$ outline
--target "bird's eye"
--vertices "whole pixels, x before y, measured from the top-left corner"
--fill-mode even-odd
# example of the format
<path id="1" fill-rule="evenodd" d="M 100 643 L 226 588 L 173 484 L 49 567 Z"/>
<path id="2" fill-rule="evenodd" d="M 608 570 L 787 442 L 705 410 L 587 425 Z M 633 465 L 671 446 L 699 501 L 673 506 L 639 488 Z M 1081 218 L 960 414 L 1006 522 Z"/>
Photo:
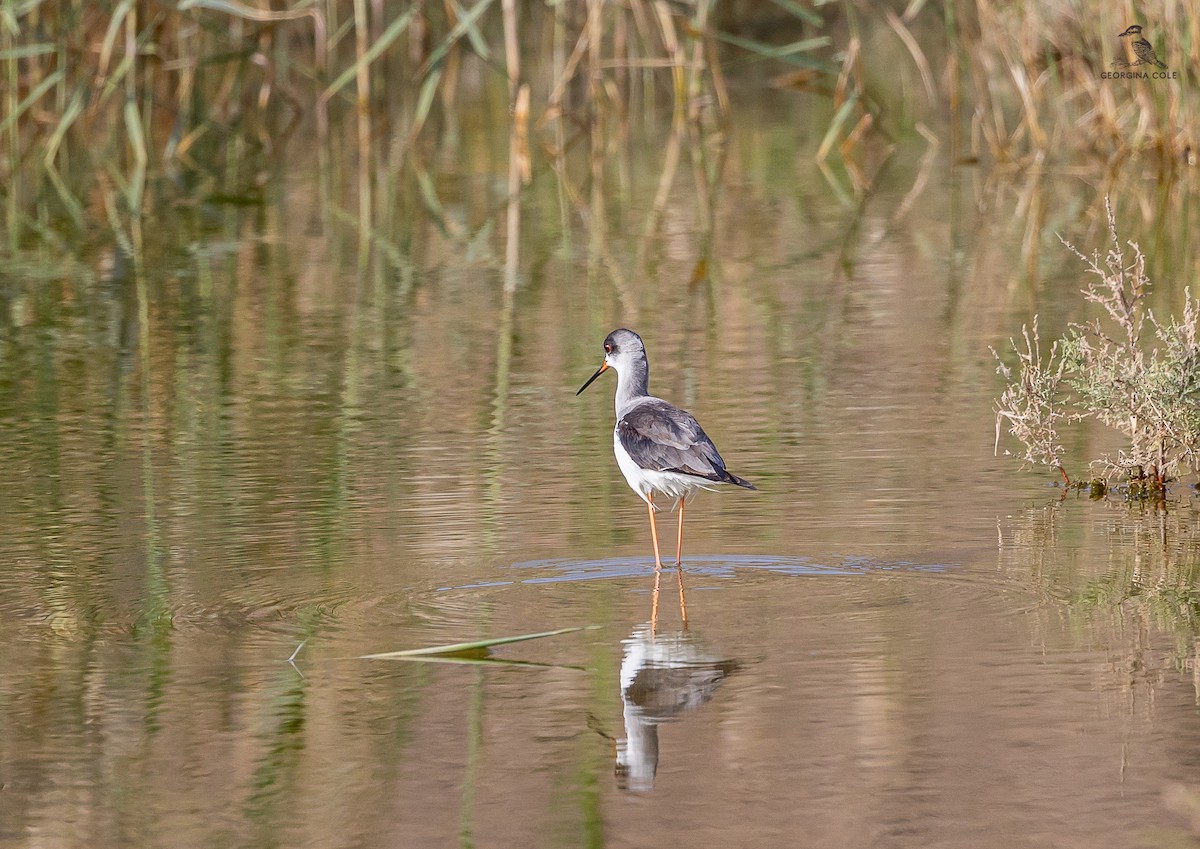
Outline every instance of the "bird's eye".
<path id="1" fill-rule="evenodd" d="M 612 348 L 611 344 L 604 344 L 604 349 L 606 353 L 610 353 L 612 352 Z"/>

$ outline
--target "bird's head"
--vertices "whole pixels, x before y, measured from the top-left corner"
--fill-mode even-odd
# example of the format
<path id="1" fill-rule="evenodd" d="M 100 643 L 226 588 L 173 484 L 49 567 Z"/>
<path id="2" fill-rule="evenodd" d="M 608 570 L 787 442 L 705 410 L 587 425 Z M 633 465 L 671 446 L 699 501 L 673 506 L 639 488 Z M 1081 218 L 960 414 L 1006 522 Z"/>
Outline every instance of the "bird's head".
<path id="1" fill-rule="evenodd" d="M 580 395 L 593 381 L 610 368 L 619 372 L 628 365 L 639 360 L 645 360 L 645 350 L 643 342 L 639 334 L 624 328 L 620 328 L 609 333 L 604 340 L 604 360 L 599 368 L 575 394 Z"/>
<path id="2" fill-rule="evenodd" d="M 1122 33 L 1117 37 L 1134 36 L 1142 34 L 1142 27 L 1139 25 L 1131 25 Z"/>

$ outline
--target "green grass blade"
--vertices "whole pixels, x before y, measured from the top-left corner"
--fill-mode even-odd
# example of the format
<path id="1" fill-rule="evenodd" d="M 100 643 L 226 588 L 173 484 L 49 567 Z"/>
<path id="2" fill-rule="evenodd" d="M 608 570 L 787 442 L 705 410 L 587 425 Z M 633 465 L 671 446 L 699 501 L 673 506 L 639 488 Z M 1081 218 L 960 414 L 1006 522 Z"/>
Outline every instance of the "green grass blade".
<path id="1" fill-rule="evenodd" d="M 414 137 L 418 135 L 423 127 L 429 114 L 437 87 L 442 75 L 442 68 L 437 68 L 429 75 L 423 83 L 420 91 L 411 129 L 410 136 Z"/>
<path id="2" fill-rule="evenodd" d="M 102 43 L 98 65 L 100 75 L 102 76 L 106 73 L 120 26 L 132 7 L 132 0 L 123 0 L 118 5 L 111 16 L 105 36 Z"/>
<path id="3" fill-rule="evenodd" d="M 148 156 L 140 113 L 134 100 L 128 100 L 125 105 L 124 115 L 128 139 L 134 153 L 136 166 L 132 175 L 127 196 L 131 212 L 135 215 L 140 215 Z"/>
<path id="4" fill-rule="evenodd" d="M 51 164 L 56 156 L 64 136 L 82 112 L 85 92 L 84 87 L 79 87 L 75 92 L 59 120 L 51 137 L 47 143 L 43 160 L 47 165 Z"/>
<path id="5" fill-rule="evenodd" d="M 25 58 L 57 52 L 57 46 L 53 44 L 43 43 L 37 43 L 37 44 L 25 45 L 0 50 L 0 60 L 16 59 Z"/>
<path id="6" fill-rule="evenodd" d="M 850 95 L 838 110 L 826 131 L 815 158 L 819 161 L 825 159 L 857 103 L 857 98 Z"/>
<path id="7" fill-rule="evenodd" d="M 85 215 L 82 204 L 67 186 L 58 169 L 49 160 L 45 162 L 44 167 L 52 185 L 58 194 L 64 206 L 71 218 L 76 228 L 81 231 L 86 230 Z"/>
<path id="8" fill-rule="evenodd" d="M 821 36 L 805 39 L 784 45 L 769 45 L 716 30 L 715 35 L 717 39 L 753 53 L 765 59 L 771 59 L 788 60 L 797 54 L 811 51 L 831 44 L 831 39 L 827 36 Z"/>
<path id="9" fill-rule="evenodd" d="M 383 53 L 408 26 L 419 7 L 413 6 L 389 26 L 375 43 L 354 63 L 342 72 L 337 78 L 321 95 L 321 101 L 327 101 L 351 80 L 355 78 L 360 68 L 371 63 Z"/>
<path id="10" fill-rule="evenodd" d="M 773 3 L 788 12 L 794 16 L 814 25 L 821 26 L 824 24 L 823 19 L 813 11 L 805 8 L 792 0 L 772 0 Z"/>
<path id="11" fill-rule="evenodd" d="M 431 53 L 420 69 L 420 73 L 424 73 L 437 64 L 460 38 L 473 27 L 476 19 L 492 4 L 493 0 L 480 0 L 471 10 L 461 17 L 458 23 L 447 36 Z M 480 58 L 486 59 L 487 55 Z"/>
<path id="12" fill-rule="evenodd" d="M 415 655 L 387 656 L 383 659 L 414 662 L 467 665 L 556 669 L 566 669 L 580 671 L 587 671 L 588 667 L 580 665 L 546 663 L 493 657 L 484 653 L 476 655 L 468 653 L 457 655 Z"/>
<path id="13" fill-rule="evenodd" d="M 516 636 L 504 637 L 447 645 L 364 655 L 359 659 L 378 659 L 459 655 L 472 655 L 483 656 L 492 647 L 554 636 L 586 630 L 594 630 L 600 626 L 579 626 L 544 632 Z"/>
<path id="14" fill-rule="evenodd" d="M 428 214 L 432 217 L 434 226 L 445 236 L 451 235 L 447 226 L 444 208 L 440 202 L 433 181 L 428 172 L 413 155 L 410 160 L 414 172 L 417 178 L 422 200 L 426 207 Z"/>
<path id="15" fill-rule="evenodd" d="M 490 52 L 485 39 L 479 29 L 472 24 L 467 30 L 467 36 L 471 43 L 474 50 L 480 57 L 486 61 L 490 58 Z M 457 0 L 452 0 L 455 11 L 460 20 L 468 14 Z"/>
<path id="16" fill-rule="evenodd" d="M 40 84 L 33 89 L 26 98 L 19 103 L 13 112 L 0 121 L 0 132 L 5 131 L 10 125 L 14 123 L 48 91 L 55 86 L 64 75 L 64 69 L 58 69 L 42 80 Z"/>
<path id="17" fill-rule="evenodd" d="M 20 21 L 43 5 L 50 7 L 56 5 L 47 0 L 27 0 L 21 4 L 13 0 L 5 0 L 0 6 L 0 21 L 11 34 L 18 37 L 22 34 Z"/>
<path id="18" fill-rule="evenodd" d="M 303 3 L 292 9 L 280 11 L 268 11 L 247 6 L 228 0 L 182 0 L 177 7 L 179 11 L 184 11 L 194 8 L 202 8 L 214 11 L 221 12 L 241 18 L 261 22 L 274 22 L 298 19 L 312 14 L 311 3 Z"/>

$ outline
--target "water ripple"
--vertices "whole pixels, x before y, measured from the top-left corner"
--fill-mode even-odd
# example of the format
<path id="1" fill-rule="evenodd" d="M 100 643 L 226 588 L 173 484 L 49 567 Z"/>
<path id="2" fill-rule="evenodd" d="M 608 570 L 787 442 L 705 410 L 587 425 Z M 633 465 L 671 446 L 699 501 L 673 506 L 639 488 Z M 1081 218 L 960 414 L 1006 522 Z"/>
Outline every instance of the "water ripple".
<path id="1" fill-rule="evenodd" d="M 902 560 L 890 560 L 858 555 L 832 556 L 820 559 L 800 556 L 748 555 L 705 555 L 688 557 L 684 567 L 687 574 L 716 578 L 733 578 L 739 573 L 752 570 L 794 577 L 807 576 L 851 576 L 887 572 L 931 573 L 939 574 L 958 569 L 957 564 L 941 563 L 924 563 Z M 646 558 L 634 556 L 608 558 L 596 560 L 548 559 L 520 562 L 507 567 L 515 572 L 536 573 L 510 580 L 497 580 L 442 587 L 438 590 L 459 590 L 522 584 L 543 584 L 642 577 L 653 571 Z"/>

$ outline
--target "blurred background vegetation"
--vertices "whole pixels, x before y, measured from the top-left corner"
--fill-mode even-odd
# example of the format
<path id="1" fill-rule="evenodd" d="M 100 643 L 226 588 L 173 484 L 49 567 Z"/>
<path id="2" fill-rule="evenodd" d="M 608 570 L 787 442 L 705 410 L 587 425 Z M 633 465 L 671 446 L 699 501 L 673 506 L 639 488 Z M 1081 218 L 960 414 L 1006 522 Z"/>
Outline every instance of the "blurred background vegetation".
<path id="1" fill-rule="evenodd" d="M 1200 18 L 1185 0 L 1156 5 L 1152 12 L 1127 2 L 845 2 L 673 0 L 303 0 L 296 2 L 108 0 L 5 0 L 0 8 L 0 188 L 4 233 L 0 249 L 10 262 L 31 250 L 76 256 L 81 248 L 115 240 L 126 256 L 140 257 L 150 218 L 193 214 L 205 204 L 259 205 L 298 147 L 316 141 L 324 223 L 350 224 L 363 251 L 372 244 L 395 257 L 407 251 L 417 218 L 468 244 L 493 222 L 506 233 L 506 259 L 513 264 L 519 213 L 510 202 L 534 179 L 552 175 L 563 215 L 588 213 L 590 189 L 626 155 L 631 126 L 669 116 L 659 211 L 682 158 L 704 197 L 720 186 L 726 133 L 746 89 L 767 87 L 819 100 L 816 152 L 834 197 L 846 204 L 867 192 L 895 145 L 910 139 L 941 147 L 955 163 L 1024 169 L 1089 160 L 1088 168 L 1145 156 L 1164 174 L 1196 162 Z M 455 221 L 443 205 L 463 134 L 478 130 L 508 141 L 507 184 L 501 201 L 474 221 Z M 1101 76 L 1128 57 L 1118 33 L 1139 22 L 1169 70 L 1155 80 L 1111 80 Z"/>

